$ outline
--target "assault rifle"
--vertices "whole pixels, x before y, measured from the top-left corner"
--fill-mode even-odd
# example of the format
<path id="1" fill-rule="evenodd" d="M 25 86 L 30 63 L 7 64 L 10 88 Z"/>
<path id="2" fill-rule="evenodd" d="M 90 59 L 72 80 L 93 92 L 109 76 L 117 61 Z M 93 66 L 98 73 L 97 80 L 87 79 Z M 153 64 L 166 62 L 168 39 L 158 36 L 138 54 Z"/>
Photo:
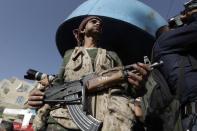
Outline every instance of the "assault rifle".
<path id="1" fill-rule="evenodd" d="M 172 28 L 174 28 L 182 26 L 188 22 L 190 22 L 186 19 L 188 19 L 186 14 L 189 12 L 194 13 L 196 13 L 191 11 L 196 10 L 197 10 L 197 0 L 191 0 L 185 3 L 184 4 L 184 8 L 185 8 L 184 10 L 180 12 L 180 14 L 173 17 L 169 19 L 168 24 L 169 22 L 169 27 Z"/>
<path id="2" fill-rule="evenodd" d="M 78 80 L 67 82 L 61 85 L 55 85 L 52 87 L 48 88 L 45 92 L 45 94 L 44 103 L 52 105 L 66 105 L 70 114 L 73 120 L 79 128 L 83 131 L 97 131 L 101 128 L 102 122 L 87 114 L 87 112 L 86 105 L 87 105 L 86 101 L 87 97 L 86 97 L 88 93 L 100 91 L 115 85 L 119 84 L 124 83 L 128 75 L 128 71 L 130 71 L 135 72 L 135 71 L 132 66 L 133 65 L 129 65 L 122 67 L 118 67 L 107 70 L 99 74 L 93 73 L 83 77 L 79 80 Z M 149 67 L 153 68 L 159 66 L 164 63 L 161 61 L 159 62 L 154 63 Z"/>

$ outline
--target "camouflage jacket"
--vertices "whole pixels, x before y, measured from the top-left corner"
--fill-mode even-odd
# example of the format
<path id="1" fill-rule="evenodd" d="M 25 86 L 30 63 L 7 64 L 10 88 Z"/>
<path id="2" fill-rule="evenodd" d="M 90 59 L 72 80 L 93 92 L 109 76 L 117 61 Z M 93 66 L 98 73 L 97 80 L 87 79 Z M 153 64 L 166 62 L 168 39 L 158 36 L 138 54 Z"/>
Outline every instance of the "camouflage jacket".
<path id="1" fill-rule="evenodd" d="M 103 121 L 102 131 L 112 131 L 131 130 L 133 123 L 134 116 L 133 112 L 131 108 L 131 103 L 130 98 L 127 94 L 125 88 L 118 87 L 114 87 L 107 90 L 89 95 L 88 99 L 88 103 L 87 105 L 89 110 L 88 113 L 97 119 Z M 97 48 L 89 49 L 89 50 L 82 47 L 76 47 L 74 50 L 70 50 L 65 53 L 63 64 L 57 80 L 53 84 L 59 84 L 65 81 L 78 80 L 83 76 L 89 74 L 93 72 L 97 72 L 98 73 L 107 69 L 122 65 L 120 60 L 116 53 L 107 51 L 105 49 Z M 66 128 L 73 129 L 79 129 L 72 120 L 70 116 L 66 107 L 50 111 L 50 115 L 57 123 Z"/>

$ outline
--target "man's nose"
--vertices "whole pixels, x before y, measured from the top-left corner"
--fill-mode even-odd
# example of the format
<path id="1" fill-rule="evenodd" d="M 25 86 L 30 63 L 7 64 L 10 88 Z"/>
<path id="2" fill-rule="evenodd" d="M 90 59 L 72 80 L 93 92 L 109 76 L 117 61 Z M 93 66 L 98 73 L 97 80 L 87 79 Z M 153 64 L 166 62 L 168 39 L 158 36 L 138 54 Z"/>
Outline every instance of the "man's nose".
<path id="1" fill-rule="evenodd" d="M 97 21 L 95 24 L 100 26 L 101 24 L 101 22 Z"/>

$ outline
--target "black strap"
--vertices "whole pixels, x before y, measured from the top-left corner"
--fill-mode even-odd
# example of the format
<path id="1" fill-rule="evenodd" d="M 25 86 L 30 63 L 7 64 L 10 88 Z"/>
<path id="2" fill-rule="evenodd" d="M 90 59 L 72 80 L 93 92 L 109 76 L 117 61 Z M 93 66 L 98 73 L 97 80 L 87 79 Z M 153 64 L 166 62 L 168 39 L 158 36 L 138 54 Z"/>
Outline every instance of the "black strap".
<path id="1" fill-rule="evenodd" d="M 194 126 L 197 119 L 197 118 L 196 114 L 192 114 L 192 119 L 190 119 L 187 129 L 187 131 L 192 131 L 192 127 Z"/>

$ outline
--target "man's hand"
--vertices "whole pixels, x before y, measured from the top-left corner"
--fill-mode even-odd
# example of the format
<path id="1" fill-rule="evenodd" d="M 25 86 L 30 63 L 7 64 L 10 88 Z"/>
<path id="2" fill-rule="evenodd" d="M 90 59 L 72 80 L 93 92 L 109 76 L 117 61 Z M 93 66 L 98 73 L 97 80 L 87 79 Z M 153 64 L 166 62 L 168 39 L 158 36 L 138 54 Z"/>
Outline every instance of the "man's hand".
<path id="1" fill-rule="evenodd" d="M 133 84 L 133 87 L 138 89 L 143 86 L 144 86 L 145 82 L 146 81 L 150 71 L 151 70 L 149 65 L 141 63 L 136 63 L 138 64 L 134 64 L 131 66 L 135 69 L 129 72 L 128 73 L 128 81 L 132 86 Z"/>
<path id="2" fill-rule="evenodd" d="M 43 92 L 38 89 L 36 89 L 30 93 L 29 96 L 28 101 L 28 105 L 31 107 L 29 108 L 33 108 L 37 109 L 43 106 L 44 92 Z"/>

